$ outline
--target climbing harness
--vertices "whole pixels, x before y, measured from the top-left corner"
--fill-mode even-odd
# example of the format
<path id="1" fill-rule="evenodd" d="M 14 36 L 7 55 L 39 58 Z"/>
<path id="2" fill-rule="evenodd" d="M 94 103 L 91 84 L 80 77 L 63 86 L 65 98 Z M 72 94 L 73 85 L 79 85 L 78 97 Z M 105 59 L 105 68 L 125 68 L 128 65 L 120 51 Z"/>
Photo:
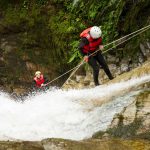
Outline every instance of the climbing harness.
<path id="1" fill-rule="evenodd" d="M 121 38 L 111 42 L 103 46 L 106 47 L 112 44 L 117 43 L 115 46 L 116 47 L 125 42 L 131 39 L 144 32 L 148 30 L 149 28 L 150 30 L 150 25 L 146 26 L 140 29 L 125 36 Z M 79 64 L 66 72 L 52 80 L 46 84 L 46 86 L 57 80 L 62 77 L 71 72 L 72 72 L 66 81 L 62 86 L 63 87 L 65 83 L 67 83 L 76 72 L 84 63 L 86 63 L 83 59 Z M 112 50 L 113 46 L 112 47 L 108 49 L 101 53 L 103 54 L 111 50 Z M 101 50 L 99 49 L 97 50 L 88 56 L 89 57 L 94 54 L 98 52 L 99 51 Z M 134 36 L 131 36 L 132 35 Z"/>

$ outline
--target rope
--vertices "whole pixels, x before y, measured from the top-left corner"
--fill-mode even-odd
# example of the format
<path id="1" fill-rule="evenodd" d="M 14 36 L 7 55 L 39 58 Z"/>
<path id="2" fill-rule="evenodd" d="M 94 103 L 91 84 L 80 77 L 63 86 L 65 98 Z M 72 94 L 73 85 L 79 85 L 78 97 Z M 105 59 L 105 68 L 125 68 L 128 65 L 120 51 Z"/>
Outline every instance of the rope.
<path id="1" fill-rule="evenodd" d="M 115 45 L 115 47 L 116 47 L 127 41 L 128 41 L 133 38 L 142 33 L 149 29 L 150 29 L 150 27 L 140 32 L 129 38 Z M 108 48 L 110 49 L 104 51 L 102 54 L 103 54 L 111 50 L 112 50 L 112 48 Z"/>
<path id="2" fill-rule="evenodd" d="M 123 37 L 114 41 L 111 42 L 103 46 L 105 47 L 117 42 L 124 39 L 125 38 L 126 38 L 134 34 L 136 35 L 133 36 L 121 42 L 114 46 L 116 46 L 116 47 L 125 42 L 144 32 L 149 29 L 150 29 L 150 25 L 147 26 L 142 28 Z M 79 65 L 76 66 L 66 72 L 52 80 L 46 84 L 44 85 L 46 86 L 57 80 L 67 74 L 71 72 L 72 71 L 73 71 L 69 77 L 66 81 L 62 86 L 67 82 L 70 80 L 70 79 L 82 65 L 85 63 L 83 59 L 79 64 Z M 93 53 L 88 56 L 89 57 L 98 52 L 99 51 L 101 50 L 99 49 L 97 50 Z M 103 54 L 113 49 L 111 48 L 113 47 L 109 48 L 110 49 L 106 50 L 103 52 L 101 53 Z M 138 34 L 135 34 L 136 32 Z M 140 31 L 142 32 L 139 32 Z"/>
<path id="3" fill-rule="evenodd" d="M 105 45 L 105 47 L 117 42 L 118 41 L 123 40 L 121 39 L 127 38 L 127 37 L 132 35 L 136 33 L 141 31 L 150 27 L 150 25 L 149 25 L 147 26 L 146 26 L 140 29 L 129 34 L 121 38 L 111 42 Z"/>
<path id="4" fill-rule="evenodd" d="M 79 68 L 79 67 L 85 63 L 84 60 L 82 61 L 81 62 L 79 65 L 77 65 L 75 69 L 66 81 L 62 86 L 63 87 L 65 83 L 67 83 L 70 79 L 76 72 Z M 146 31 L 147 29 L 143 30 L 144 31 L 139 30 L 142 31 L 129 38 L 121 42 L 114 46 L 116 46 L 116 47 L 125 42 L 129 40 L 142 33 Z M 112 50 L 112 47 L 108 49 L 101 53 L 104 54 L 109 51 Z M 89 57 L 98 52 L 99 51 L 101 50 L 99 48 L 98 50 L 88 56 Z M 150 28 L 149 26 L 148 30 Z M 117 41 L 117 40 L 116 39 L 116 41 Z M 105 44 L 105 46 L 106 46 L 106 45 Z"/>
<path id="5" fill-rule="evenodd" d="M 46 86 L 57 80 L 65 75 L 69 73 L 78 67 L 80 65 L 76 66 L 73 68 L 69 70 L 63 74 L 57 77 L 46 84 L 44 85 Z"/>
<path id="6" fill-rule="evenodd" d="M 144 32 L 150 28 L 150 25 L 149 25 L 136 31 L 123 37 L 108 44 L 104 45 L 104 47 L 108 46 L 121 40 L 123 40 L 123 39 L 128 37 L 134 34 L 136 35 L 134 36 L 132 36 L 132 38 L 129 38 L 129 40 L 133 38 L 134 37 Z M 98 50 L 94 52 L 90 55 L 89 56 L 89 57 L 98 52 L 99 50 L 100 52 L 99 48 Z M 126 41 L 128 41 L 128 39 L 126 40 L 122 42 L 121 43 L 121 44 L 125 42 Z M 107 51 L 111 49 L 112 48 L 108 49 Z M 136 32 L 138 34 L 135 34 Z M 117 44 L 116 46 L 118 46 Z M 142 32 L 139 32 L 140 31 Z M 120 46 L 120 43 L 119 44 Z"/>
<path id="7" fill-rule="evenodd" d="M 81 66 L 85 63 L 83 59 L 79 64 L 80 65 L 77 65 L 75 69 L 64 83 L 62 86 L 63 87 L 65 83 L 67 83 L 70 79 L 76 72 Z"/>

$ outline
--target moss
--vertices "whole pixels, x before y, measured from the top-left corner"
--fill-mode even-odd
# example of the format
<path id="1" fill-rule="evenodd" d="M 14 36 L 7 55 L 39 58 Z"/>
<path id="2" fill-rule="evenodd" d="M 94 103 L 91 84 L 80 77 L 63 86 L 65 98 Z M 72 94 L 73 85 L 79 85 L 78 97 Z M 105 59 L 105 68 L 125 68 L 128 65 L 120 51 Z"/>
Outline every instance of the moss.
<path id="1" fill-rule="evenodd" d="M 93 135 L 93 138 L 102 138 L 104 134 L 106 134 L 107 133 L 109 137 L 122 138 L 129 138 L 136 137 L 137 133 L 137 131 L 140 127 L 142 125 L 142 121 L 141 119 L 137 119 L 132 123 L 128 125 L 123 125 L 122 118 L 123 117 L 120 117 L 121 119 L 117 127 L 111 128 L 104 132 L 100 132 L 102 131 L 96 133 L 96 134 Z"/>
<path id="2" fill-rule="evenodd" d="M 102 138 L 105 133 L 104 131 L 99 131 L 95 133 L 92 137 L 92 138 L 97 139 L 98 139 Z"/>
<path id="3" fill-rule="evenodd" d="M 143 92 L 138 95 L 136 103 L 137 108 L 141 108 L 140 109 L 143 107 L 145 100 L 147 100 L 150 94 L 150 90 L 147 90 Z"/>
<path id="4" fill-rule="evenodd" d="M 150 131 L 143 133 L 136 136 L 136 138 L 143 139 L 150 140 Z"/>
<path id="5" fill-rule="evenodd" d="M 142 123 L 142 120 L 141 119 L 138 119 L 134 120 L 134 122 L 128 125 L 123 125 L 123 124 L 121 121 L 116 128 L 109 129 L 107 132 L 108 133 L 112 136 L 117 137 L 129 138 L 130 136 L 130 138 L 136 135 L 137 128 L 138 129 L 139 129 Z"/>

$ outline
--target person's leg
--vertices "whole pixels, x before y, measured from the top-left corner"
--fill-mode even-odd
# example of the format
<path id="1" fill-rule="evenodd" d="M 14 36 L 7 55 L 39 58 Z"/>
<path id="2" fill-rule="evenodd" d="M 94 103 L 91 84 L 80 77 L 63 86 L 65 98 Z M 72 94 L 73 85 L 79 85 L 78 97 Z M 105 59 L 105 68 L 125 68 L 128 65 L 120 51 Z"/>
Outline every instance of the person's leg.
<path id="1" fill-rule="evenodd" d="M 99 51 L 96 56 L 95 56 L 97 60 L 102 67 L 109 78 L 111 80 L 114 78 L 111 73 L 107 64 L 103 56 Z"/>
<path id="2" fill-rule="evenodd" d="M 93 70 L 93 74 L 94 82 L 96 86 L 99 85 L 98 77 L 99 73 L 99 65 L 98 65 L 96 60 L 95 57 L 91 56 L 89 59 L 88 64 L 91 66 Z"/>

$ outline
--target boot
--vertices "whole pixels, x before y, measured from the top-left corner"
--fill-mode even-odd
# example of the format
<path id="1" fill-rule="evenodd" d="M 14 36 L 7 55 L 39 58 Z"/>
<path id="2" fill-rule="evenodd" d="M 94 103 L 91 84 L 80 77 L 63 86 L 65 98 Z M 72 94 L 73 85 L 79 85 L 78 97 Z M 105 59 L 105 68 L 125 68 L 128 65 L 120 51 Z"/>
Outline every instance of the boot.
<path id="1" fill-rule="evenodd" d="M 99 83 L 95 83 L 95 86 L 99 86 L 100 84 Z"/>
<path id="2" fill-rule="evenodd" d="M 109 75 L 109 79 L 112 80 L 115 78 L 111 75 L 110 77 Z"/>

